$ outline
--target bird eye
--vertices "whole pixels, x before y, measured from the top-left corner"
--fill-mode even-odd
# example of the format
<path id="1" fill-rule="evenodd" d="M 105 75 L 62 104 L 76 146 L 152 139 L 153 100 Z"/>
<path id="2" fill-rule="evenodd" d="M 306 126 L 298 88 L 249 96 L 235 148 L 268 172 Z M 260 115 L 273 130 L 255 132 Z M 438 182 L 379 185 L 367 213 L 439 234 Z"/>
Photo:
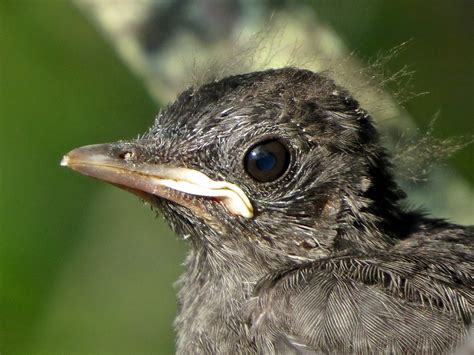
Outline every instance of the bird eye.
<path id="1" fill-rule="evenodd" d="M 290 162 L 290 153 L 285 145 L 281 142 L 277 140 L 266 140 L 268 141 L 261 142 L 253 146 L 246 154 L 244 163 L 245 165 L 245 169 L 251 177 L 260 182 L 268 182 L 276 180 L 286 172 Z"/>

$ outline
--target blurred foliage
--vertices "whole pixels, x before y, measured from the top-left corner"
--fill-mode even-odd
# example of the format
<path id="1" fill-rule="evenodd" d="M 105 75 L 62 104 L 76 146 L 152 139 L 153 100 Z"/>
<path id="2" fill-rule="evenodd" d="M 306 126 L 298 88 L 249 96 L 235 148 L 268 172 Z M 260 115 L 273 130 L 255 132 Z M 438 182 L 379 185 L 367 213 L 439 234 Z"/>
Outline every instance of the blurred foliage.
<path id="1" fill-rule="evenodd" d="M 124 223 L 117 232 L 134 247 L 146 236 L 152 237 L 161 234 L 162 226 L 154 224 L 154 231 L 143 232 L 143 227 L 129 228 L 127 224 L 146 215 L 137 200 L 125 194 L 118 194 L 111 206 L 99 211 L 95 207 L 100 194 L 115 193 L 111 187 L 96 184 L 59 167 L 60 156 L 72 148 L 89 143 L 110 141 L 133 136 L 145 129 L 152 121 L 156 108 L 137 79 L 131 76 L 106 43 L 68 1 L 1 1 L 0 6 L 1 70 L 0 101 L 1 139 L 1 233 L 0 348 L 2 352 L 35 350 L 37 342 L 44 345 L 44 350 L 91 351 L 106 351 L 131 353 L 139 349 L 140 341 L 149 349 L 151 340 L 155 339 L 154 348 L 173 347 L 173 337 L 170 331 L 175 308 L 171 286 L 177 275 L 182 256 L 176 255 L 177 245 L 159 257 L 159 249 L 176 240 L 168 235 L 151 256 L 146 248 L 148 267 L 162 269 L 155 272 L 164 278 L 151 281 L 146 276 L 146 270 L 122 269 L 123 265 L 134 267 L 128 255 L 117 255 L 115 250 L 103 253 L 96 261 L 113 254 L 118 257 L 113 266 L 95 265 L 87 260 L 77 260 L 80 247 L 86 238 L 113 236 L 114 230 L 97 231 L 94 227 L 106 221 L 114 227 Z M 72 297 L 68 313 L 49 341 L 35 338 L 37 331 L 43 332 L 51 315 L 47 309 L 61 280 L 62 271 L 76 260 L 82 268 L 76 279 L 68 280 L 79 288 Z M 123 308 L 145 303 L 159 304 L 161 289 L 147 295 L 149 286 L 158 284 L 169 290 L 161 311 L 153 314 L 157 324 L 167 329 L 168 337 L 150 335 L 144 339 L 135 335 L 142 330 L 140 324 L 132 325 L 132 317 L 119 325 Z M 128 299 L 117 300 L 116 295 L 100 294 L 101 290 L 111 289 L 99 284 L 94 299 L 81 303 L 81 299 L 91 296 L 82 286 L 91 284 L 86 279 L 92 279 L 105 269 L 109 273 L 105 279 L 116 283 L 116 289 L 128 291 L 120 296 Z M 123 327 L 138 347 L 127 345 L 130 339 L 116 340 L 114 327 Z M 106 214 L 102 220 L 96 220 L 101 212 Z M 172 264 L 173 275 L 166 277 Z M 150 323 L 143 317 L 148 332 Z M 167 263 L 155 262 L 158 257 Z"/>
<path id="2" fill-rule="evenodd" d="M 173 353 L 172 321 L 176 310 L 172 283 L 178 277 L 185 247 L 133 197 L 106 185 L 96 183 L 59 167 L 62 154 L 77 146 L 132 137 L 150 125 L 157 108 L 144 89 L 141 81 L 132 76 L 94 27 L 68 1 L 0 0 L 0 351 L 4 354 L 32 352 L 93 353 Z M 362 58 L 372 58 L 379 50 L 388 49 L 410 38 L 415 40 L 391 65 L 396 68 L 409 63 L 417 73 L 413 79 L 414 89 L 431 93 L 407 103 L 406 107 L 422 126 L 426 126 L 436 112 L 442 111 L 434 132 L 438 136 L 468 135 L 473 133 L 472 88 L 472 4 L 467 1 L 416 1 L 378 2 L 363 0 L 357 1 L 307 1 Z M 458 171 L 472 183 L 474 179 L 473 151 L 471 146 L 456 155 L 452 161 Z M 269 2 L 271 8 L 287 5 L 286 1 Z"/>
<path id="3" fill-rule="evenodd" d="M 422 130 L 426 130 L 437 113 L 440 113 L 434 128 L 434 135 L 440 137 L 466 136 L 472 138 L 474 131 L 474 107 L 470 102 L 474 94 L 472 60 L 474 53 L 472 42 L 474 31 L 472 20 L 474 13 L 473 3 L 468 0 L 455 0 L 447 2 L 443 0 L 423 1 L 404 0 L 376 2 L 368 0 L 354 2 L 348 6 L 339 6 L 345 1 L 312 1 L 313 8 L 318 11 L 319 15 L 335 28 L 339 36 L 362 58 L 369 61 L 382 51 L 386 51 L 398 44 L 410 40 L 408 47 L 387 64 L 387 70 L 393 72 L 406 65 L 414 72 L 411 84 L 414 91 L 420 93 L 429 93 L 404 104 Z M 462 175 L 474 184 L 474 144 L 452 157 L 451 162 Z"/>

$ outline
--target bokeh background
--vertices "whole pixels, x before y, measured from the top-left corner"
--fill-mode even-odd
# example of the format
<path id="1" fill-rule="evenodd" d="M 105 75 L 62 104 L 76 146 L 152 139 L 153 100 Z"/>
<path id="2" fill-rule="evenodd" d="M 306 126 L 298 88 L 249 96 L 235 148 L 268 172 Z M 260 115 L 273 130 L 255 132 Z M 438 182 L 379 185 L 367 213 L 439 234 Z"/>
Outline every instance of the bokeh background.
<path id="1" fill-rule="evenodd" d="M 173 320 L 176 309 L 174 282 L 180 273 L 186 245 L 171 233 L 161 219 L 156 217 L 136 198 L 114 188 L 75 174 L 59 166 L 62 154 L 77 146 L 133 137 L 145 130 L 164 101 L 149 94 L 141 77 L 120 59 L 111 39 L 104 35 L 97 22 L 78 5 L 66 0 L 0 0 L 0 353 L 125 354 L 165 354 L 174 352 Z M 148 17 L 148 26 L 161 35 L 159 43 L 149 38 L 144 43 L 153 50 L 157 45 L 172 49 L 174 22 L 193 17 L 193 25 L 184 30 L 197 34 L 206 24 L 199 18 L 261 18 L 278 12 L 288 15 L 287 21 L 291 24 L 291 13 L 302 6 L 333 31 L 333 35 L 350 50 L 355 50 L 361 61 L 368 61 L 379 53 L 408 40 L 412 43 L 386 66 L 388 70 L 395 70 L 406 64 L 416 72 L 412 79 L 413 91 L 430 93 L 405 103 L 405 108 L 421 129 L 426 129 L 435 114 L 440 113 L 433 132 L 437 137 L 473 136 L 473 74 L 472 70 L 473 4 L 471 0 L 393 1 L 268 1 L 228 1 L 224 14 L 215 11 L 217 1 L 205 1 L 189 10 L 187 1 L 155 1 L 153 7 L 168 16 Z M 473 145 L 463 149 L 446 162 L 440 162 L 441 170 L 447 170 L 463 183 L 463 192 L 457 201 L 442 201 L 437 203 L 463 206 L 459 215 L 448 215 L 455 222 L 472 223 L 474 212 L 472 197 L 474 178 Z M 420 181 L 422 195 L 437 195 L 427 182 Z M 205 40 L 212 42 L 219 39 L 212 32 Z M 160 60 L 158 52 L 154 52 L 155 60 Z M 127 0 L 115 0 L 117 5 Z"/>

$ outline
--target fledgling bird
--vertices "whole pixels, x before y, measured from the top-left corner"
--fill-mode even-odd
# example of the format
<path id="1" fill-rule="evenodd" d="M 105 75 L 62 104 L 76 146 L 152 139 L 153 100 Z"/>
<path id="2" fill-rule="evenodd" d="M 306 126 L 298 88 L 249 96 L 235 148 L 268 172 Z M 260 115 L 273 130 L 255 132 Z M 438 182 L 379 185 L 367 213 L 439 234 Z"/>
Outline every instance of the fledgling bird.
<path id="1" fill-rule="evenodd" d="M 61 163 L 79 172 L 113 184 L 139 195 L 160 211 L 177 234 L 188 237 L 190 248 L 184 275 L 180 279 L 179 303 L 180 310 L 175 323 L 178 353 L 241 354 L 408 354 L 439 354 L 452 352 L 466 340 L 471 326 L 474 260 L 472 229 L 430 218 L 419 212 L 406 210 L 400 204 L 405 195 L 394 180 L 389 156 L 381 145 L 371 118 L 345 90 L 323 75 L 295 68 L 283 68 L 233 76 L 185 91 L 159 115 L 149 131 L 135 140 L 81 147 L 67 154 Z"/>

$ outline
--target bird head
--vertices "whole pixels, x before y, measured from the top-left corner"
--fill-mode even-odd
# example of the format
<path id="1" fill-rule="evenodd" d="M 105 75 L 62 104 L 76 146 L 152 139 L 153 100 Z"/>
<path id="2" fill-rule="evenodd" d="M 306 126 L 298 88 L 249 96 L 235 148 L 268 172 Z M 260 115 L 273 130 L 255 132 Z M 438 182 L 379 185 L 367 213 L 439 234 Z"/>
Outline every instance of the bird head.
<path id="1" fill-rule="evenodd" d="M 67 154 L 61 163 L 79 172 L 113 184 L 139 195 L 162 213 L 175 231 L 188 238 L 196 248 L 209 248 L 228 257 L 238 252 L 264 259 L 297 262 L 326 256 L 347 247 L 363 249 L 382 248 L 390 243 L 390 237 L 377 231 L 384 216 L 391 214 L 401 196 L 391 176 L 385 152 L 380 146 L 377 133 L 369 116 L 345 90 L 323 75 L 295 68 L 285 68 L 233 76 L 185 91 L 158 115 L 153 125 L 145 134 L 134 140 L 80 147 Z"/>

